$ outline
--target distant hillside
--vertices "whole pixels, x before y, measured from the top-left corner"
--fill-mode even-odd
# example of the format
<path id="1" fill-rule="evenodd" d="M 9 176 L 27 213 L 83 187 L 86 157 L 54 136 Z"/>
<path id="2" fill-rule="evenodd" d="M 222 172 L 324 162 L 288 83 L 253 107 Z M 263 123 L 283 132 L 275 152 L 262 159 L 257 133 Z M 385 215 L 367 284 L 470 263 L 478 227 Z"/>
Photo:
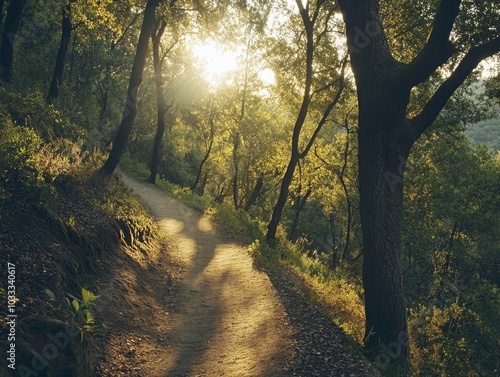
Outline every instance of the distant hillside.
<path id="1" fill-rule="evenodd" d="M 465 133 L 467 137 L 471 140 L 472 145 L 475 146 L 479 144 L 479 143 L 487 145 L 490 148 L 496 151 L 500 150 L 500 114 L 495 118 L 483 121 L 476 124 L 467 126 Z"/>

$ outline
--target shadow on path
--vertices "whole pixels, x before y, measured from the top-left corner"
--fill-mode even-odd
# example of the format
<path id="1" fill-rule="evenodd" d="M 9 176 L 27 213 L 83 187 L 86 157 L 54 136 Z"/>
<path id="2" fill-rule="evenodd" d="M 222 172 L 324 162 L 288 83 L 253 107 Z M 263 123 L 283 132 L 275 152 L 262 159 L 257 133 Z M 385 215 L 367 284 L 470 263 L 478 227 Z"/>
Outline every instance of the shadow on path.
<path id="1" fill-rule="evenodd" d="M 285 376 L 284 367 L 291 356 L 291 338 L 286 316 L 267 275 L 253 269 L 251 259 L 245 250 L 233 244 L 229 244 L 219 238 L 207 217 L 153 186 L 130 178 L 120 173 L 122 180 L 137 193 L 150 209 L 168 242 L 173 244 L 172 252 L 185 268 L 170 315 L 165 318 L 168 323 L 161 327 L 167 348 L 161 350 L 162 354 L 149 376 L 154 377 L 214 376 Z"/>

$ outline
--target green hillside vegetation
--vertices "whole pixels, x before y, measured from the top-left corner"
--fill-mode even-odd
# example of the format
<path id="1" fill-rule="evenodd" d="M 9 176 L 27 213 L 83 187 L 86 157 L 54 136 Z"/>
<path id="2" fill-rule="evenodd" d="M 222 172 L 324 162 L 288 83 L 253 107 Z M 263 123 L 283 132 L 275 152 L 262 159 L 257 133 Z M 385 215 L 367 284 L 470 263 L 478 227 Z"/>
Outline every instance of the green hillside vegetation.
<path id="1" fill-rule="evenodd" d="M 70 121 L 55 108 L 45 105 L 42 98 L 32 94 L 28 97 L 19 96 L 0 88 L 0 235 L 1 259 L 15 265 L 16 291 L 20 299 L 16 306 L 16 314 L 18 319 L 16 341 L 16 366 L 21 376 L 42 371 L 47 376 L 89 376 L 93 373 L 98 354 L 98 341 L 106 335 L 106 325 L 94 314 L 92 293 L 102 290 L 91 277 L 95 266 L 104 260 L 116 258 L 117 253 L 148 253 L 157 235 L 153 221 L 137 201 L 114 179 L 96 174 L 96 167 L 102 162 L 102 154 L 83 152 L 78 126 Z M 51 362 L 46 365 L 36 357 L 45 345 L 54 343 L 50 335 L 61 334 L 57 363 Z M 5 285 L 0 291 L 0 304 L 6 309 L 8 293 Z M 3 363 L 0 370 L 2 376 L 11 375 Z"/>

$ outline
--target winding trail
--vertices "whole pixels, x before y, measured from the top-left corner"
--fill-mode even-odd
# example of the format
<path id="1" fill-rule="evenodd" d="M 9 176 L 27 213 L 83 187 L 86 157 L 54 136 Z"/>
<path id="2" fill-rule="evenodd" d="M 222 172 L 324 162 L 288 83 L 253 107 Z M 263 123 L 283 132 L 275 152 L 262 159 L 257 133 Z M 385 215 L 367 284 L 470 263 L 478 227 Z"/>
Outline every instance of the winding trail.
<path id="1" fill-rule="evenodd" d="M 146 251 L 124 247 L 124 252 L 102 261 L 95 281 L 101 292 L 100 315 L 110 330 L 103 349 L 95 377 L 196 377 L 200 376 L 227 377 L 288 377 L 292 376 L 347 377 L 371 377 L 376 375 L 370 363 L 350 346 L 343 332 L 328 318 L 301 297 L 290 282 L 272 277 L 253 268 L 253 261 L 245 249 L 223 238 L 212 225 L 209 218 L 154 186 L 131 178 L 119 171 L 120 179 L 132 189 L 150 209 L 164 236 L 163 240 Z"/>
<path id="2" fill-rule="evenodd" d="M 207 217 L 152 185 L 137 181 L 121 173 L 121 180 L 138 194 L 150 209 L 165 236 L 173 246 L 170 251 L 177 257 L 184 269 L 176 298 L 175 310 L 168 319 L 169 327 L 164 335 L 169 345 L 168 353 L 158 361 L 151 377 L 198 376 L 287 376 L 286 366 L 293 355 L 293 341 L 286 312 L 272 284 L 267 275 L 254 269 L 252 260 L 245 249 L 221 239 Z"/>

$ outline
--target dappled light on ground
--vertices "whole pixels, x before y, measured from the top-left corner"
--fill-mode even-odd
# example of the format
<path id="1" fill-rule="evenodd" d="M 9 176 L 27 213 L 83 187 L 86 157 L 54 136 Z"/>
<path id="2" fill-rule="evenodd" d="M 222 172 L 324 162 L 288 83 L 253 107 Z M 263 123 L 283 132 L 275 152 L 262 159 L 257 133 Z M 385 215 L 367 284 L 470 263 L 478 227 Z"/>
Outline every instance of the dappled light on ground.
<path id="1" fill-rule="evenodd" d="M 208 218 L 188 207 L 152 186 L 123 177 L 124 182 L 138 193 L 152 210 L 163 233 L 172 247 L 170 251 L 180 261 L 183 268 L 179 290 L 171 312 L 164 318 L 168 323 L 157 330 L 164 332 L 161 336 L 164 341 L 155 344 L 158 356 L 157 360 L 146 367 L 149 376 L 245 376 L 286 375 L 282 368 L 292 356 L 291 349 L 292 343 L 285 312 L 267 276 L 253 269 L 251 259 L 245 250 L 220 238 L 212 227 Z"/>

